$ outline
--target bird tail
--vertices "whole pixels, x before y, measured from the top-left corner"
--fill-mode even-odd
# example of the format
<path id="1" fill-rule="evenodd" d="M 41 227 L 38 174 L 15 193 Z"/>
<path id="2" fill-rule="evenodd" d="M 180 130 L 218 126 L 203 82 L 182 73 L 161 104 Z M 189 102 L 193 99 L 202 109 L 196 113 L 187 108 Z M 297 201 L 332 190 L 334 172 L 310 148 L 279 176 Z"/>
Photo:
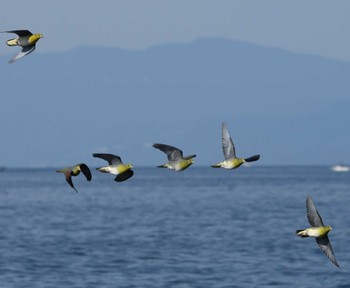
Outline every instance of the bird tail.
<path id="1" fill-rule="evenodd" d="M 157 168 L 167 168 L 166 164 L 161 165 L 157 166 Z"/>
<path id="2" fill-rule="evenodd" d="M 97 170 L 104 173 L 109 173 L 109 171 L 107 167 L 99 167 L 101 168 L 96 168 L 96 170 Z"/>
<path id="3" fill-rule="evenodd" d="M 302 238 L 309 237 L 306 232 L 305 230 L 296 230 L 296 235 L 302 237 Z"/>
<path id="4" fill-rule="evenodd" d="M 15 39 L 11 39 L 6 42 L 7 45 L 10 46 L 18 46 L 18 41 L 15 37 Z"/>
<path id="5" fill-rule="evenodd" d="M 221 163 L 219 163 L 211 165 L 211 167 L 216 168 L 220 168 L 221 167 Z"/>
<path id="6" fill-rule="evenodd" d="M 184 160 L 188 160 L 193 158 L 197 156 L 194 154 L 192 155 L 190 155 L 182 158 L 186 159 Z"/>
<path id="7" fill-rule="evenodd" d="M 255 155 L 248 158 L 243 159 L 246 161 L 244 162 L 252 162 L 256 161 L 260 159 L 260 155 Z"/>

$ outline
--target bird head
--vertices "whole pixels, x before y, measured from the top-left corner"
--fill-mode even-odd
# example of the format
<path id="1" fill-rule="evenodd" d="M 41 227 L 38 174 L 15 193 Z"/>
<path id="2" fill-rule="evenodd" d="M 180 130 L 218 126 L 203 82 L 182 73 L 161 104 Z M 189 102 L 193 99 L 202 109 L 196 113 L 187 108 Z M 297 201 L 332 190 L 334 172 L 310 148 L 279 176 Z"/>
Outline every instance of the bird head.
<path id="1" fill-rule="evenodd" d="M 29 37 L 29 43 L 32 44 L 36 43 L 40 38 L 43 38 L 43 35 L 38 33 L 36 34 L 34 34 Z"/>
<path id="2" fill-rule="evenodd" d="M 332 229 L 332 227 L 330 226 L 325 226 L 325 229 L 327 231 L 325 231 L 327 235 Z"/>

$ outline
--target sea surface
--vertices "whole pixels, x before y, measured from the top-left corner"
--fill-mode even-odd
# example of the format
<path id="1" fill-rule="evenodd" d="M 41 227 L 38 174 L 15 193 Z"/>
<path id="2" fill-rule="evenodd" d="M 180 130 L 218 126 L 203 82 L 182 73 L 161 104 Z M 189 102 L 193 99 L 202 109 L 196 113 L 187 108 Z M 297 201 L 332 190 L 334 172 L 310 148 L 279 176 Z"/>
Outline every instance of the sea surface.
<path id="1" fill-rule="evenodd" d="M 153 168 L 134 169 L 135 175 L 126 182 L 116 183 L 113 175 L 100 173 L 92 168 L 93 179 L 88 183 L 82 174 L 73 178 L 78 194 L 67 184 L 62 174 L 56 173 L 54 169 L 7 169 L 0 174 L 0 287 L 60 288 L 137 287 L 219 288 L 240 287 L 350 287 L 350 173 L 334 173 L 326 166 L 244 167 L 234 170 L 203 168 L 194 166 L 182 172 Z M 340 269 L 334 266 L 317 246 L 314 239 L 297 237 L 294 230 L 309 227 L 306 215 L 305 200 L 309 194 L 312 198 L 325 224 L 334 227 L 329 235 Z"/>

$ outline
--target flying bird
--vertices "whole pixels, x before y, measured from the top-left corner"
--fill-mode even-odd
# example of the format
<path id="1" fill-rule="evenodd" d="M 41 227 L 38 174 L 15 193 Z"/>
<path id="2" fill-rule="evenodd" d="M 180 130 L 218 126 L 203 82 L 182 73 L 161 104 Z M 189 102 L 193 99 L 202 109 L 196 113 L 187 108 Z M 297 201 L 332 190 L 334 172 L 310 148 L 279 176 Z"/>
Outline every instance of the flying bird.
<path id="1" fill-rule="evenodd" d="M 35 50 L 36 43 L 40 38 L 44 38 L 42 34 L 32 34 L 30 31 L 26 30 L 11 30 L 9 31 L 4 31 L 1 33 L 14 33 L 18 35 L 18 37 L 13 39 L 11 39 L 6 42 L 8 46 L 18 46 L 22 47 L 21 51 L 8 61 L 10 62 L 8 63 L 12 63 L 20 59 L 29 54 Z"/>
<path id="2" fill-rule="evenodd" d="M 130 164 L 124 164 L 119 156 L 111 154 L 95 153 L 92 156 L 103 159 L 107 161 L 109 165 L 104 167 L 96 168 L 99 171 L 105 173 L 109 173 L 115 175 L 117 175 L 114 180 L 114 181 L 118 182 L 122 182 L 128 179 L 133 176 L 134 172 L 130 169 L 134 167 Z"/>
<path id="3" fill-rule="evenodd" d="M 234 169 L 237 168 L 246 162 L 251 162 L 256 161 L 260 159 L 260 155 L 255 155 L 248 158 L 237 158 L 235 150 L 235 147 L 227 129 L 226 124 L 227 123 L 222 123 L 222 144 L 223 152 L 225 160 L 219 163 L 210 166 L 216 168 Z"/>
<path id="4" fill-rule="evenodd" d="M 193 158 L 197 156 L 195 155 L 183 156 L 183 151 L 175 147 L 169 145 L 156 143 L 157 144 L 153 144 L 153 147 L 160 150 L 166 154 L 168 159 L 168 162 L 162 165 L 156 167 L 161 168 L 168 168 L 176 171 L 180 171 L 184 170 L 194 163 L 194 159 Z"/>
<path id="5" fill-rule="evenodd" d="M 324 226 L 322 219 L 315 206 L 310 196 L 308 196 L 306 200 L 307 217 L 311 227 L 303 230 L 296 230 L 296 234 L 301 237 L 314 237 L 318 245 L 321 249 L 324 252 L 331 262 L 339 268 L 339 266 L 336 260 L 331 244 L 327 235 L 332 230 L 331 226 Z"/>
<path id="6" fill-rule="evenodd" d="M 72 180 L 72 176 L 77 176 L 80 174 L 81 170 L 82 172 L 85 176 L 87 180 L 87 181 L 91 181 L 92 177 L 91 172 L 87 165 L 83 163 L 70 167 L 68 167 L 55 171 L 59 173 L 64 173 L 65 177 L 66 180 L 71 187 L 78 193 L 77 189 L 75 188 L 73 183 Z"/>

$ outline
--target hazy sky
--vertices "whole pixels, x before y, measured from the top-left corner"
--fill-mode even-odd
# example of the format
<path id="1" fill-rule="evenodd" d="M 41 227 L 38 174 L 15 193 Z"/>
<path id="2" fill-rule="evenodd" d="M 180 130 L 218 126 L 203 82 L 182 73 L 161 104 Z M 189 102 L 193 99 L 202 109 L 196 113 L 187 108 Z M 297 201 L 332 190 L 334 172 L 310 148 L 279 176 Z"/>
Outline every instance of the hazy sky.
<path id="1" fill-rule="evenodd" d="M 199 95 L 190 91 L 186 85 L 172 86 L 170 90 L 148 89 L 148 74 L 162 66 L 138 67 L 137 79 L 144 79 L 140 85 L 116 95 L 115 87 L 124 87 L 122 81 L 130 78 L 115 78 L 130 72 L 130 67 L 118 63 L 119 70 L 107 65 L 111 75 L 100 73 L 91 83 L 90 96 L 98 90 L 94 102 L 86 101 L 84 93 L 80 93 L 86 82 L 82 77 L 94 74 L 79 73 L 80 69 L 90 69 L 90 59 L 96 64 L 100 56 L 95 54 L 85 62 L 67 62 L 67 66 L 48 65 L 56 58 L 57 54 L 46 55 L 42 54 L 74 49 L 83 46 L 117 47 L 137 50 L 160 44 L 179 42 L 192 42 L 198 38 L 224 38 L 284 49 L 298 53 L 324 56 L 341 60 L 350 60 L 350 1 L 324 1 L 320 0 L 300 1 L 265 0 L 251 1 L 187 1 L 169 1 L 161 0 L 135 1 L 101 0 L 97 1 L 75 0 L 66 1 L 34 0 L 1 0 L 0 11 L 0 31 L 27 29 L 34 33 L 43 33 L 45 38 L 38 42 L 35 53 L 10 66 L 7 62 L 19 48 L 9 47 L 4 42 L 15 35 L 0 33 L 0 55 L 4 61 L 0 63 L 3 73 L 0 124 L 3 139 L 1 146 L 0 165 L 15 166 L 41 166 L 86 160 L 74 156 L 85 155 L 90 162 L 92 152 L 102 152 L 98 147 L 107 147 L 107 152 L 125 155 L 132 154 L 120 149 L 121 145 L 132 151 L 137 150 L 139 154 L 132 155 L 140 161 L 134 164 L 158 165 L 163 156 L 150 146 L 151 141 L 159 141 L 181 147 L 189 153 L 196 153 L 196 142 L 165 142 L 173 138 L 165 137 L 161 140 L 157 130 L 138 139 L 134 147 L 128 143 L 128 133 L 135 134 L 131 124 L 115 126 L 113 115 L 113 104 L 109 115 L 113 133 L 106 133 L 106 115 L 96 117 L 95 109 L 103 98 L 114 101 L 115 107 L 122 107 L 127 111 L 138 110 L 130 99 L 146 101 L 151 112 L 167 111 L 169 100 L 180 95 L 196 101 Z M 348 147 L 348 130 L 345 125 L 333 135 L 333 127 L 329 128 L 331 137 L 326 137 L 327 143 L 317 151 L 305 144 L 320 128 L 319 122 L 311 122 L 307 111 L 322 114 L 322 109 L 334 112 L 342 124 L 348 123 L 347 103 L 349 97 L 345 67 L 349 64 L 331 66 L 328 60 L 317 58 L 308 68 L 310 72 L 319 67 L 334 67 L 313 77 L 308 89 L 295 90 L 276 94 L 280 86 L 288 89 L 283 80 L 256 93 L 251 89 L 245 89 L 227 99 L 236 103 L 243 99 L 262 99 L 274 92 L 279 98 L 267 98 L 265 115 L 277 117 L 272 111 L 287 111 L 291 119 L 285 119 L 287 136 L 275 135 L 281 139 L 288 139 L 292 133 L 299 136 L 300 130 L 294 125 L 306 126 L 302 139 L 297 138 L 299 147 L 288 152 L 290 161 L 284 159 L 285 147 L 279 146 L 279 151 L 270 150 L 268 141 L 276 142 L 273 138 L 258 144 L 251 132 L 239 136 L 239 129 L 245 125 L 235 122 L 239 113 L 233 113 L 228 104 L 222 112 L 222 102 L 208 96 L 200 104 L 202 109 L 194 109 L 195 115 L 188 125 L 190 129 L 211 127 L 216 138 L 210 147 L 217 145 L 217 149 L 198 158 L 198 165 L 208 165 L 218 161 L 222 157 L 220 143 L 220 121 L 227 121 L 239 140 L 248 137 L 247 143 L 257 144 L 245 153 L 260 153 L 264 155 L 259 164 L 310 164 L 349 162 L 343 155 Z M 262 112 L 260 105 L 245 106 L 240 111 L 241 121 L 248 122 L 246 130 L 257 129 L 255 123 Z M 247 63 L 235 63 L 237 83 L 244 83 L 238 87 L 260 88 L 259 77 L 245 78 Z M 24 86 L 18 85 L 22 76 L 28 74 L 18 74 L 26 69 L 39 74 L 43 72 L 56 77 L 34 79 Z M 181 136 L 195 134 L 183 129 L 184 125 L 170 118 L 171 132 L 180 130 Z M 77 121 L 71 126 L 70 118 L 78 110 L 95 117 L 87 117 L 83 122 Z M 276 131 L 269 126 L 275 119 L 264 119 L 261 131 Z M 85 134 L 86 140 L 83 147 L 67 146 L 66 141 L 79 142 Z M 324 75 L 329 92 L 316 93 Z M 292 153 L 310 154 L 302 149 L 304 145 L 313 152 L 307 158 L 293 157 Z M 95 128 L 100 136 L 91 141 L 89 131 L 82 126 Z M 309 81 L 308 72 L 295 74 L 303 83 Z M 225 90 L 221 89 L 222 97 L 232 94 L 231 85 Z M 208 118 L 205 112 L 208 107 L 215 112 Z M 302 122 L 294 123 L 292 118 L 302 116 Z M 76 75 L 64 72 L 69 68 L 75 69 Z M 332 124 L 335 120 L 332 114 L 327 114 Z M 135 128 L 142 117 L 135 117 Z M 270 69 L 270 62 L 260 69 Z M 59 97 L 52 98 L 52 88 Z M 345 109 L 346 113 L 338 113 L 339 107 Z M 143 143 L 147 143 L 145 150 L 139 150 Z M 163 73 L 168 69 L 172 72 L 172 67 L 163 67 Z M 327 151 L 338 151 L 336 157 Z M 335 71 L 345 71 L 340 74 L 330 74 Z M 201 130 L 202 135 L 208 136 L 207 131 Z M 243 69 L 243 75 L 238 74 L 239 69 Z M 38 81 L 44 81 L 39 89 Z M 292 110 L 300 106 L 306 109 Z M 80 82 L 83 87 L 73 85 Z M 203 119 L 209 122 L 202 125 Z M 144 54 L 148 53 L 125 53 L 130 54 Z M 275 49 L 257 49 L 276 51 Z M 321 62 L 320 66 L 311 66 Z M 22 91 L 31 91 L 28 95 Z"/>
<path id="2" fill-rule="evenodd" d="M 44 33 L 45 41 L 40 41 L 37 53 L 66 50 L 83 45 L 98 45 L 136 49 L 141 49 L 161 43 L 190 41 L 199 37 L 222 37 L 287 49 L 295 52 L 322 55 L 333 58 L 350 60 L 350 38 L 347 33 L 350 29 L 350 1 L 324 1 L 320 0 L 300 1 L 266 0 L 246 1 L 210 1 L 206 0 L 186 1 L 181 0 L 173 1 L 158 0 L 138 1 L 129 0 L 125 1 L 111 0 L 88 1 L 84 0 L 59 1 L 39 0 L 26 1 L 22 0 L 2 0 L 0 12 L 0 30 L 9 30 L 26 28 L 34 32 Z M 2 45 L 0 54 L 10 53 L 6 46 Z M 2 41 L 8 40 L 8 35 L 0 35 Z"/>

